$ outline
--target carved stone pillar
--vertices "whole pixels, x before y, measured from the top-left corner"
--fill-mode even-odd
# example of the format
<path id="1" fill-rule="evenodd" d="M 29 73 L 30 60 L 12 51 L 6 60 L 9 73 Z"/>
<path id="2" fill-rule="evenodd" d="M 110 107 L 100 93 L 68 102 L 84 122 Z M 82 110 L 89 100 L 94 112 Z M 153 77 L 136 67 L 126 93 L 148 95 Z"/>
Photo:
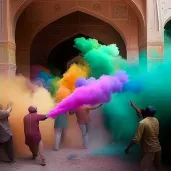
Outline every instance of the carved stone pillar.
<path id="1" fill-rule="evenodd" d="M 147 18 L 147 58 L 148 70 L 149 70 L 157 65 L 163 61 L 163 44 L 164 46 L 163 39 L 163 29 L 162 22 L 159 5 L 159 0 L 150 0 L 152 1 L 147 0 L 146 2 Z M 152 9 L 154 10 L 151 10 Z"/>
<path id="2" fill-rule="evenodd" d="M 128 63 L 130 63 L 132 65 L 138 65 L 139 61 L 139 51 L 138 46 L 134 45 L 132 46 L 127 46 L 127 59 Z"/>
<path id="3" fill-rule="evenodd" d="M 10 40 L 10 19 L 9 4 L 9 0 L 0 0 L 0 76 L 11 76 L 15 75 L 16 70 L 15 53 L 16 47 L 14 43 L 11 42 L 14 42 Z"/>
<path id="4" fill-rule="evenodd" d="M 164 45 L 163 42 L 148 42 L 147 47 L 147 52 L 148 56 L 147 61 L 148 59 L 147 63 L 148 61 L 148 70 L 153 69 L 151 68 L 155 67 L 163 61 L 163 49 Z"/>
<path id="5" fill-rule="evenodd" d="M 16 68 L 15 53 L 15 44 L 14 44 L 10 42 L 0 42 L 0 75 L 3 76 L 14 76 L 16 72 Z"/>

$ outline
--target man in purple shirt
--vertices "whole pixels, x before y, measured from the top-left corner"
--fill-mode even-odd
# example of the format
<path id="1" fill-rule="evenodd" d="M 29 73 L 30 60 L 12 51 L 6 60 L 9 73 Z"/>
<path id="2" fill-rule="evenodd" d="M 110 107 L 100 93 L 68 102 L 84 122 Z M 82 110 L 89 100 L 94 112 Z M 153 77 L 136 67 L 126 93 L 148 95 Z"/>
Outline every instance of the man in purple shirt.
<path id="1" fill-rule="evenodd" d="M 29 148 L 33 155 L 33 159 L 35 159 L 39 152 L 40 157 L 42 161 L 42 164 L 40 165 L 44 166 L 46 165 L 45 158 L 43 154 L 43 144 L 41 139 L 41 135 L 39 127 L 39 121 L 43 121 L 47 119 L 48 115 L 43 115 L 37 114 L 37 108 L 33 106 L 30 106 L 28 109 L 29 113 L 24 118 L 24 126 L 25 140 L 25 144 L 28 145 Z"/>

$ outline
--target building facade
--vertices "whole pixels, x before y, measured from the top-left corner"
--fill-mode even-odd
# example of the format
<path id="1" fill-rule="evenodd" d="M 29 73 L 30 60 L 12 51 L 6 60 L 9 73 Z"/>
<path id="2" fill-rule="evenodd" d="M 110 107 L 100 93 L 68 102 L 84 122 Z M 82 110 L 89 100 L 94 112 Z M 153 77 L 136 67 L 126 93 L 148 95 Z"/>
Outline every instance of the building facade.
<path id="1" fill-rule="evenodd" d="M 30 73 L 30 67 L 32 59 L 32 54 L 37 57 L 36 61 L 45 61 L 42 63 L 46 63 L 49 54 L 54 47 L 63 41 L 79 33 L 95 38 L 107 44 L 110 43 L 115 43 L 120 44 L 121 50 L 125 45 L 126 51 L 126 58 L 131 63 L 138 63 L 141 57 L 140 52 L 145 51 L 148 57 L 147 62 L 149 69 L 154 63 L 163 61 L 162 57 L 164 41 L 164 26 L 171 18 L 171 0 L 89 0 L 27 0 L 0 0 L 0 74 L 8 76 L 15 75 L 17 70 L 17 72 L 29 77 Z M 80 21 L 74 23 L 71 21 L 76 21 L 73 16 L 75 12 L 80 12 L 79 17 L 77 13 L 77 18 L 82 17 Z M 155 49 L 160 52 L 161 55 L 157 56 L 151 56 L 150 51 Z"/>

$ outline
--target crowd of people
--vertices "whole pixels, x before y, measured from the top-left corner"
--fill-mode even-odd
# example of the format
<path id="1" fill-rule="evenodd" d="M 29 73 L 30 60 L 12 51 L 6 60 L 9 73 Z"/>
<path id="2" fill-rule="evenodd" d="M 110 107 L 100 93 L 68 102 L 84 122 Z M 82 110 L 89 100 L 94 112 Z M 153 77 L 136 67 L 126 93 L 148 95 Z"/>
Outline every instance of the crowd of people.
<path id="1" fill-rule="evenodd" d="M 159 136 L 159 121 L 155 117 L 156 110 L 154 106 L 149 106 L 144 109 L 140 109 L 131 101 L 131 106 L 135 109 L 139 117 L 143 118 L 139 123 L 135 136 L 131 142 L 125 150 L 125 153 L 128 154 L 132 146 L 137 143 L 141 142 L 143 156 L 140 167 L 140 171 L 147 171 L 153 163 L 155 167 L 159 171 L 161 167 L 160 164 L 161 148 L 158 136 Z M 23 118 L 24 126 L 25 139 L 25 143 L 29 148 L 32 154 L 32 159 L 35 159 L 39 155 L 41 159 L 41 165 L 44 166 L 46 165 L 46 161 L 43 152 L 43 144 L 39 127 L 39 122 L 44 121 L 48 118 L 48 114 L 42 115 L 37 113 L 37 107 L 31 106 L 28 109 L 28 114 Z M 12 110 L 12 103 L 8 103 L 6 111 L 0 104 L 0 145 L 2 145 L 9 159 L 10 164 L 15 162 L 13 147 L 12 132 L 8 119 Z M 83 146 L 85 149 L 88 148 L 88 135 L 90 122 L 90 110 L 94 110 L 100 107 L 102 105 L 95 107 L 82 107 L 78 109 L 67 112 L 71 115 L 76 114 L 78 124 L 80 128 L 82 134 Z M 61 136 L 64 129 L 68 127 L 67 113 L 59 115 L 54 122 L 55 138 L 55 142 L 54 151 L 58 151 L 61 140 Z"/>

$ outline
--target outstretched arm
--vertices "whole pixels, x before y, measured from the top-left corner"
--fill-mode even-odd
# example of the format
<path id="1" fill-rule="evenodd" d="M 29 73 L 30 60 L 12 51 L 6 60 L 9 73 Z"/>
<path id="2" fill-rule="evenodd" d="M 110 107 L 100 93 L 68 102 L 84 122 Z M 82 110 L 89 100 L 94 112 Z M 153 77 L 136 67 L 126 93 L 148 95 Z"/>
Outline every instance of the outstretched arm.
<path id="1" fill-rule="evenodd" d="M 93 107 L 89 107 L 89 110 L 93 110 L 97 109 L 103 105 L 101 103 L 99 106 Z"/>
<path id="2" fill-rule="evenodd" d="M 76 113 L 73 111 L 69 111 L 69 115 L 74 115 Z"/>
<path id="3" fill-rule="evenodd" d="M 48 114 L 44 115 L 37 114 L 37 120 L 39 121 L 43 121 L 47 119 L 48 118 Z"/>
<path id="4" fill-rule="evenodd" d="M 130 102 L 131 106 L 136 110 L 138 116 L 141 117 L 142 117 L 142 113 L 140 108 L 138 108 L 131 100 Z"/>
<path id="5" fill-rule="evenodd" d="M 12 109 L 12 103 L 9 103 L 7 106 L 7 110 L 0 110 L 0 119 L 2 119 L 6 118 L 10 116 L 10 113 Z"/>

